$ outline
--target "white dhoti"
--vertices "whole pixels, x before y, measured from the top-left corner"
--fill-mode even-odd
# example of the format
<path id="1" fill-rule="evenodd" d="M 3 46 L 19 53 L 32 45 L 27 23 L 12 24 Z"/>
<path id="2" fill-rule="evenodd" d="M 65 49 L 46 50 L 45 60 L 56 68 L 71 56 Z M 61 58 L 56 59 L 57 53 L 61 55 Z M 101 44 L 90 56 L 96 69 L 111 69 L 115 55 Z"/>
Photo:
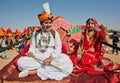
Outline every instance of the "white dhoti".
<path id="1" fill-rule="evenodd" d="M 69 73 L 65 72 L 64 72 L 50 65 L 46 66 L 44 66 L 42 62 L 38 60 L 36 60 L 30 57 L 21 57 L 18 61 L 18 67 L 21 71 L 24 70 L 30 70 L 37 69 L 37 75 L 43 80 L 48 79 L 52 79 L 59 80 L 64 79 L 62 78 L 69 75 Z M 60 68 L 65 70 L 71 73 L 73 68 L 73 65 L 68 56 L 64 54 L 60 54 L 58 58 L 57 56 L 52 62 L 52 64 L 53 64 L 59 67 Z"/>

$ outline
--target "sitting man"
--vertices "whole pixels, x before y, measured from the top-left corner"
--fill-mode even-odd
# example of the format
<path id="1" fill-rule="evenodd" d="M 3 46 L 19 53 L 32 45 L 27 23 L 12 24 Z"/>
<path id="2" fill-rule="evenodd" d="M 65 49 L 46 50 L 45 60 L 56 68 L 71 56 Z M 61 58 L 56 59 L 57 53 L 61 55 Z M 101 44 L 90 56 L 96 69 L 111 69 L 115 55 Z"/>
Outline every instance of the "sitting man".
<path id="1" fill-rule="evenodd" d="M 61 45 L 61 40 L 59 35 L 57 31 L 51 31 L 51 27 L 53 16 L 52 14 L 49 14 L 45 12 L 43 12 L 38 15 L 38 19 L 40 20 L 40 23 L 42 27 L 42 29 L 33 33 L 32 39 L 28 52 L 23 56 L 19 58 L 17 63 L 18 67 L 18 68 L 21 72 L 20 71 L 19 76 L 20 78 L 25 77 L 29 75 L 35 74 L 43 80 L 50 79 L 61 80 L 66 76 L 67 76 L 71 73 L 73 69 L 73 65 L 69 57 L 65 54 L 61 53 L 62 46 Z M 59 68 L 57 68 L 54 66 L 53 66 L 49 64 L 54 64 Z M 69 72 L 64 72 L 61 70 L 66 70 Z M 37 34 L 36 36 L 36 32 Z"/>

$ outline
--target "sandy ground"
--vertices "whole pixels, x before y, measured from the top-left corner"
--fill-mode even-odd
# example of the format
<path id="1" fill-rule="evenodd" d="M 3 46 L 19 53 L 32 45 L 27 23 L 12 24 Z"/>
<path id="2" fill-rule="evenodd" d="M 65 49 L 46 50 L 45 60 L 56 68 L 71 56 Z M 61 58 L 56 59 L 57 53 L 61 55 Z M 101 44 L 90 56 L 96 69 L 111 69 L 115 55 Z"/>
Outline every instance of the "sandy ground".
<path id="1" fill-rule="evenodd" d="M 110 47 L 108 47 L 108 53 L 105 53 L 105 57 L 107 57 L 111 59 L 114 63 L 120 64 L 120 51 L 118 51 L 118 55 L 116 55 L 116 51 L 113 55 L 112 52 L 112 48 Z M 118 44 L 118 47 L 120 47 L 120 41 Z M 110 39 L 109 43 L 111 44 L 112 39 L 111 41 Z"/>
<path id="2" fill-rule="evenodd" d="M 18 53 L 15 49 L 11 49 L 8 51 L 7 52 L 9 56 L 7 59 L 3 59 L 0 57 L 0 63 L 0 70 L 11 61 L 14 57 L 18 55 Z M 112 54 L 112 50 L 111 52 L 112 48 L 108 47 L 109 51 L 108 49 L 108 53 L 105 54 L 105 57 L 108 57 L 116 63 L 120 63 L 120 50 L 118 55 L 114 54 Z M 1 53 L 0 52 L 0 56 L 1 56 L 1 55 L 5 53 Z M 119 46 L 120 48 L 120 44 L 119 42 Z M 111 42 L 111 41 L 110 40 L 110 42 Z"/>
<path id="3" fill-rule="evenodd" d="M 6 51 L 8 55 L 8 58 L 4 59 L 1 57 L 4 53 L 5 54 L 4 52 L 0 53 L 0 70 L 12 60 L 14 60 L 12 59 L 18 55 L 18 53 L 15 49 L 11 49 Z"/>

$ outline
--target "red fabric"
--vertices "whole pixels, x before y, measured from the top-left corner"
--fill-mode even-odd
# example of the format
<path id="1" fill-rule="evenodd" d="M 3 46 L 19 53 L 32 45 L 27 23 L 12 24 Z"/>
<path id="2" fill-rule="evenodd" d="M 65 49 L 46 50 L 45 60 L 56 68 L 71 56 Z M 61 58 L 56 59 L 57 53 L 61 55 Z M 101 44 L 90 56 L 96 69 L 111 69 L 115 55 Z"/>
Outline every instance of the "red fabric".
<path id="1" fill-rule="evenodd" d="M 104 58 L 104 60 L 107 59 L 110 63 L 107 65 L 104 64 L 101 60 L 102 60 L 104 56 L 103 57 L 104 53 L 104 50 L 102 46 L 102 41 L 104 37 L 104 33 L 103 32 L 99 27 L 98 23 L 97 22 L 93 17 L 92 19 L 94 23 L 96 28 L 95 29 L 96 31 L 94 35 L 93 36 L 93 40 L 89 39 L 88 38 L 88 34 L 87 36 L 88 32 L 88 28 L 85 28 L 85 32 L 83 34 L 84 37 L 82 38 L 83 44 L 82 42 L 83 46 L 84 52 L 80 61 L 79 60 L 79 65 L 82 66 L 83 69 L 84 67 L 88 69 L 85 71 L 89 71 L 87 73 L 89 72 L 91 74 L 95 74 L 95 73 L 96 72 L 96 74 L 100 74 L 96 71 L 94 66 L 99 64 L 100 62 L 103 63 L 99 65 L 101 65 L 105 68 L 103 69 L 108 69 L 113 67 L 113 64 L 110 59 L 106 58 Z M 94 49 L 94 52 L 93 52 L 89 49 Z M 100 73 L 102 73 L 101 71 Z"/>
<path id="2" fill-rule="evenodd" d="M 57 30 L 58 34 L 59 32 L 60 38 L 63 44 L 65 42 L 66 43 L 69 37 L 67 34 L 68 32 L 67 31 L 62 28 L 64 27 L 61 27 L 57 28 Z M 54 29 L 53 28 L 53 30 L 54 30 Z"/>
<path id="3" fill-rule="evenodd" d="M 80 78 L 76 79 L 77 78 L 72 78 L 70 82 L 68 83 L 120 83 L 120 76 L 119 78 L 120 74 L 119 72 L 119 74 L 117 73 L 112 74 L 114 73 L 108 73 L 110 74 L 100 75 L 94 75 L 84 74 L 80 75 Z"/>
<path id="4" fill-rule="evenodd" d="M 83 34 L 81 32 L 77 32 L 77 33 L 71 35 L 68 40 L 75 39 L 78 43 L 81 39 L 81 36 L 79 35 Z"/>
<path id="5" fill-rule="evenodd" d="M 59 16 L 55 18 L 57 19 L 53 21 L 52 25 L 52 29 L 57 30 L 58 28 L 62 28 L 66 31 L 69 32 L 70 28 L 71 28 L 71 24 Z"/>
<path id="6" fill-rule="evenodd" d="M 98 57 L 103 57 L 104 53 L 105 53 L 104 48 L 102 45 L 102 41 L 100 40 L 102 40 L 104 36 L 103 31 L 99 31 L 98 34 L 100 36 L 98 36 L 94 45 L 95 51 L 96 52 L 98 53 Z"/>
<path id="7" fill-rule="evenodd" d="M 118 73 L 106 72 L 106 73 L 105 75 L 103 71 L 102 73 L 104 74 L 98 74 L 96 75 L 96 72 L 94 71 L 89 71 L 90 74 L 87 74 L 81 70 L 78 71 L 81 72 L 78 77 L 70 76 L 64 78 L 63 80 L 59 81 L 59 83 L 102 83 L 100 82 L 105 83 L 120 83 L 120 73 Z M 37 81 L 37 83 L 39 82 L 41 83 L 41 82 L 45 83 L 43 82 L 48 83 L 58 83 L 58 81 L 52 80 L 48 80 L 44 81 L 40 80 L 40 78 L 35 75 L 33 75 L 23 78 L 18 78 L 18 75 L 20 71 L 19 72 L 17 68 L 15 68 L 13 72 L 4 80 L 3 80 L 5 83 L 9 82 L 7 83 L 18 83 L 23 82 L 27 83 L 28 82 L 33 83 Z M 0 78 L 2 82 L 2 75 L 6 72 L 8 68 L 14 60 L 15 60 L 21 56 L 22 55 L 18 55 L 18 56 L 14 58 L 12 62 L 11 62 L 2 69 L 0 71 Z M 87 68 L 84 68 L 84 70 L 87 70 Z M 92 73 L 95 72 L 94 74 L 91 74 L 91 73 L 92 72 Z M 100 73 L 100 72 L 96 71 L 99 73 Z"/>
<path id="8" fill-rule="evenodd" d="M 59 83 L 102 83 L 100 82 L 105 83 L 120 83 L 120 73 L 107 72 L 99 71 L 93 71 L 93 69 L 88 67 L 84 67 L 79 69 L 74 70 L 74 73 L 78 75 L 78 77 L 70 76 L 64 78 L 63 80 L 59 81 Z M 14 61 L 15 63 L 18 59 L 19 57 L 20 59 L 21 55 L 18 55 L 18 56 L 14 58 L 11 62 L 2 69 L 0 71 L 0 80 L 5 82 L 6 83 L 8 82 L 9 83 L 11 82 L 12 83 L 27 82 L 25 83 L 29 82 L 33 83 L 34 82 L 38 82 L 53 83 L 58 83 L 58 81 L 52 80 L 48 80 L 44 81 L 40 80 L 40 78 L 36 75 L 31 75 L 27 77 L 23 78 L 18 78 L 18 75 L 20 71 L 17 69 L 17 66 L 10 75 L 8 75 L 8 77 L 4 80 L 3 81 L 2 77 L 4 74 L 5 73 L 6 73 L 8 69 L 11 65 L 11 63 L 12 65 Z M 27 46 L 26 47 L 27 49 Z"/>
<path id="9" fill-rule="evenodd" d="M 78 65 L 78 60 L 76 56 L 77 55 L 70 55 L 70 58 L 72 62 L 74 65 Z"/>
<path id="10" fill-rule="evenodd" d="M 89 42 L 89 41 L 87 37 L 88 31 L 87 27 L 86 29 L 85 27 L 85 32 L 83 33 L 84 37 L 84 39 L 81 39 L 85 42 L 83 44 L 84 50 L 88 50 L 92 47 L 95 48 L 95 52 L 97 52 L 101 54 L 101 45 L 102 41 L 101 40 L 103 39 L 104 35 L 103 31 L 101 30 L 98 23 L 96 19 L 92 18 L 93 21 L 95 25 L 95 28 L 96 32 L 93 37 L 94 37 L 94 38 L 91 43 L 90 45 Z"/>
<path id="11" fill-rule="evenodd" d="M 91 67 L 98 63 L 98 58 L 96 58 L 96 53 L 94 52 L 89 51 L 85 53 L 84 53 L 80 63 L 82 66 L 86 66 Z"/>
<path id="12" fill-rule="evenodd" d="M 20 57 L 25 55 L 25 54 L 28 50 L 29 49 L 29 45 L 25 45 L 24 49 L 23 47 L 20 54 Z M 17 62 L 19 58 L 18 58 L 16 59 L 11 63 L 15 66 L 17 66 Z"/>
<path id="13" fill-rule="evenodd" d="M 78 42 L 74 39 L 72 39 L 68 41 L 68 46 L 67 44 L 68 50 L 67 51 L 69 52 L 67 52 L 74 66 L 78 66 L 77 51 L 78 51 Z"/>
<path id="14" fill-rule="evenodd" d="M 25 45 L 23 49 L 22 47 L 21 53 L 22 57 L 27 51 L 28 53 L 29 47 L 30 45 Z"/>
<path id="15" fill-rule="evenodd" d="M 84 41 L 83 39 L 84 43 L 83 45 L 84 49 L 84 50 L 88 50 L 92 47 L 95 48 L 95 52 L 99 53 L 100 55 L 101 53 L 101 47 L 103 50 L 102 45 L 102 41 L 101 41 L 104 35 L 103 36 L 102 31 L 97 32 L 99 33 L 95 33 L 94 38 L 91 44 L 89 44 L 89 41 L 85 33 L 83 34 L 84 36 Z"/>
<path id="16" fill-rule="evenodd" d="M 84 38 L 82 39 L 84 43 L 83 42 L 83 47 L 85 51 L 89 51 L 90 48 L 94 48 L 96 53 L 95 55 L 99 58 L 99 57 L 103 56 L 102 53 L 101 49 L 103 49 L 102 46 L 102 40 L 104 36 L 104 35 L 103 31 L 99 28 L 99 24 L 97 23 L 96 19 L 92 18 L 92 19 L 94 22 L 96 29 L 95 28 L 96 31 L 93 37 L 94 37 L 92 41 L 91 40 L 91 44 L 90 44 L 87 36 L 88 32 L 88 30 L 89 29 L 85 28 L 85 32 L 83 34 Z"/>
<path id="17" fill-rule="evenodd" d="M 7 33 L 12 33 L 12 31 L 9 27 L 7 30 Z"/>
<path id="18" fill-rule="evenodd" d="M 103 68 L 104 66 L 104 69 L 108 70 L 112 68 L 113 68 L 114 64 L 112 60 L 108 58 L 104 57 L 99 60 L 101 61 Z M 106 65 L 103 61 L 103 60 L 107 60 L 106 61 L 110 63 Z"/>
<path id="19" fill-rule="evenodd" d="M 120 63 L 117 67 L 117 69 L 119 69 L 120 71 Z"/>
<path id="20" fill-rule="evenodd" d="M 73 52 L 69 54 L 69 56 L 73 64 L 73 65 L 78 65 L 78 60 L 76 56 L 77 50 L 78 49 L 78 46 L 74 46 L 73 43 L 78 43 L 75 40 L 71 40 L 67 42 L 72 43 L 72 46 L 73 46 Z M 67 54 L 68 52 L 67 52 L 68 50 L 66 50 L 70 48 L 70 46 L 69 47 L 67 45 L 66 43 L 64 43 L 62 44 L 62 53 L 64 53 Z M 68 48 L 67 47 L 68 47 Z"/>
<path id="21" fill-rule="evenodd" d="M 62 53 L 68 54 L 67 53 L 67 47 L 66 43 L 62 43 Z"/>
<path id="22" fill-rule="evenodd" d="M 16 36 L 21 37 L 22 37 L 22 34 L 18 28 L 17 28 L 15 32 Z"/>
<path id="23" fill-rule="evenodd" d="M 28 34 L 28 29 L 26 27 L 23 32 L 23 33 L 26 37 Z"/>

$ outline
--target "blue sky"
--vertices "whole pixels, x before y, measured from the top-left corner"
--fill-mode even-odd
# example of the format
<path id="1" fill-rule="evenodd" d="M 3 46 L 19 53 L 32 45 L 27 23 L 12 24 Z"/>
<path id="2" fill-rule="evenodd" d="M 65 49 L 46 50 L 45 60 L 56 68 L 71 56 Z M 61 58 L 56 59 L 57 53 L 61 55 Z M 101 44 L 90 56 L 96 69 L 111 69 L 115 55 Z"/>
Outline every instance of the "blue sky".
<path id="1" fill-rule="evenodd" d="M 9 26 L 14 32 L 16 28 L 20 28 L 18 29 L 22 30 L 26 27 L 31 26 L 39 26 L 39 22 L 37 16 L 39 12 L 43 11 L 42 4 L 46 2 L 48 2 L 50 6 L 51 11 L 54 15 L 55 17 L 61 15 L 59 16 L 63 16 L 63 18 L 72 24 L 76 24 L 80 25 L 85 24 L 85 22 L 88 18 L 92 17 L 96 18 L 99 24 L 103 23 L 104 24 L 109 28 L 107 29 L 115 29 L 120 30 L 120 0 L 0 0 L 0 25 L 5 28 L 6 30 Z"/>

